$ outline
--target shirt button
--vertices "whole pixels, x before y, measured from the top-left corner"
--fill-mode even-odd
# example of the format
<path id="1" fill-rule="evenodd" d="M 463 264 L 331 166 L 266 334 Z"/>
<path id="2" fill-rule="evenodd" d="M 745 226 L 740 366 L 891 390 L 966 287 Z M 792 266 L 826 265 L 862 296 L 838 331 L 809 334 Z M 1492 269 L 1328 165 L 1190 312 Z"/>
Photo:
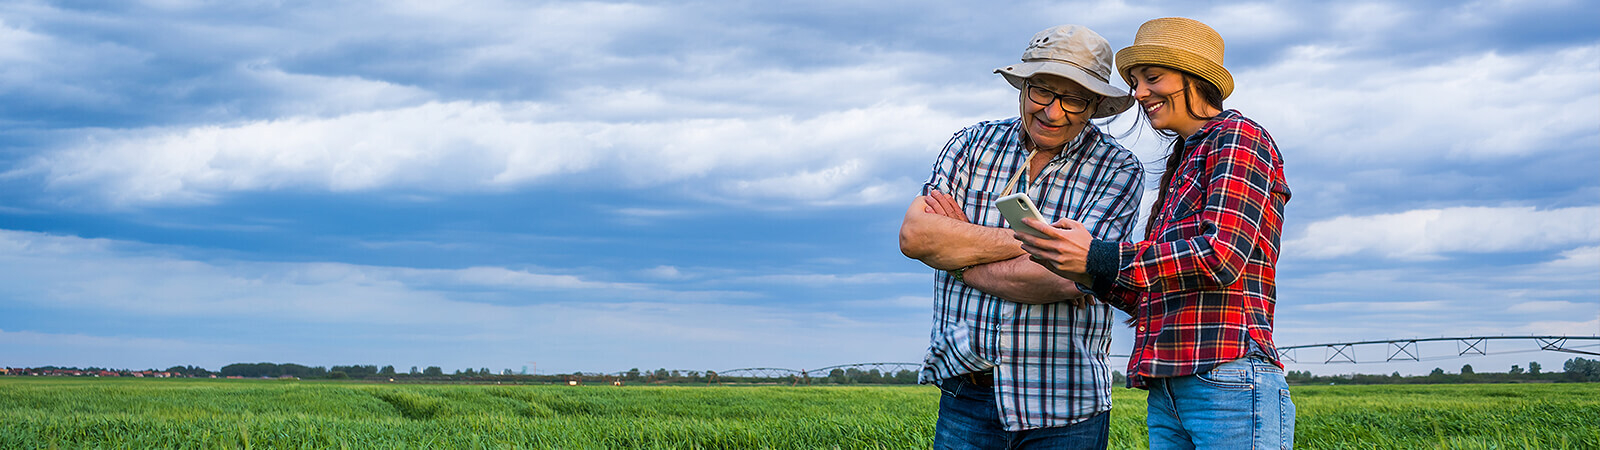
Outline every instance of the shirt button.
<path id="1" fill-rule="evenodd" d="M 1141 325 L 1142 326 L 1138 326 L 1137 330 L 1140 332 L 1144 332 L 1146 328 L 1145 327 Z"/>

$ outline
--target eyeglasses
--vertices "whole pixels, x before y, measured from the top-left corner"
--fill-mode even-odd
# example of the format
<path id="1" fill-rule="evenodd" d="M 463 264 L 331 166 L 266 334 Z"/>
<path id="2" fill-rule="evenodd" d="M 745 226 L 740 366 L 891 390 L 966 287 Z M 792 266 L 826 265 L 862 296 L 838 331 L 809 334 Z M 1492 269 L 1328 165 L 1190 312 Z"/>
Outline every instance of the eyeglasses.
<path id="1" fill-rule="evenodd" d="M 1071 114 L 1083 113 L 1088 107 L 1092 100 L 1073 95 L 1059 94 L 1042 87 L 1036 86 L 1030 83 L 1025 83 L 1027 96 L 1030 101 L 1041 106 L 1048 106 L 1053 102 L 1059 100 L 1059 107 L 1065 112 Z"/>

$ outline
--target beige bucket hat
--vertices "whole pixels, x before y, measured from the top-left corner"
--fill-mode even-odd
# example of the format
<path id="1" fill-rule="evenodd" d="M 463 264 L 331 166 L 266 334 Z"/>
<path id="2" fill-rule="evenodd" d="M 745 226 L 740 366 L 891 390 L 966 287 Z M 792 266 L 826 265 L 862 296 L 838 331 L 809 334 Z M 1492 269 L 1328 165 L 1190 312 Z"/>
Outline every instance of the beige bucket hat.
<path id="1" fill-rule="evenodd" d="M 1116 55 L 1117 69 L 1129 86 L 1134 85 L 1129 69 L 1139 65 L 1150 65 L 1174 68 L 1193 74 L 1217 86 L 1225 100 L 1232 92 L 1234 88 L 1232 75 L 1223 67 L 1225 46 L 1223 39 L 1214 29 L 1196 20 L 1178 17 L 1151 19 L 1141 25 L 1131 46 L 1119 50 Z"/>
<path id="2" fill-rule="evenodd" d="M 1129 92 L 1109 84 L 1113 59 L 1110 45 L 1103 37 L 1086 27 L 1075 25 L 1060 25 L 1034 34 L 1030 44 L 1023 54 L 1021 63 L 994 69 L 1018 90 L 1023 89 L 1025 80 L 1037 74 L 1046 73 L 1067 78 L 1092 91 L 1106 97 L 1090 117 L 1101 118 L 1116 115 L 1130 107 L 1134 101 Z"/>

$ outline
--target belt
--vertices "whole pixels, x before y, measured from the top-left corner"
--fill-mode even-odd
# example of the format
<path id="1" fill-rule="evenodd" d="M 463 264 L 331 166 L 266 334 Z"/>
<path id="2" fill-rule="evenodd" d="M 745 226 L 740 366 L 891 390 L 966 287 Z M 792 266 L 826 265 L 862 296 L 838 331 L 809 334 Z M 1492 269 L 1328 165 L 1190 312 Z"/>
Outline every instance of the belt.
<path id="1" fill-rule="evenodd" d="M 972 384 L 982 387 L 994 387 L 994 373 L 992 369 L 979 372 L 971 372 L 956 376 Z"/>

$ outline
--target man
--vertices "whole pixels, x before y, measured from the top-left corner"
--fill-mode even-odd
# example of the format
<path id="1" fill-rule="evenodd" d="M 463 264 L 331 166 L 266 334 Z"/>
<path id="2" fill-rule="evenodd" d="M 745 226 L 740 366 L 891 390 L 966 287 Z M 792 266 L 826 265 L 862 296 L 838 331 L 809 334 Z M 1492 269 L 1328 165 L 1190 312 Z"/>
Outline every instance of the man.
<path id="1" fill-rule="evenodd" d="M 935 308 L 931 344 L 918 382 L 938 384 L 942 393 L 934 448 L 1018 448 L 1023 447 L 1104 448 L 1108 441 L 1111 379 L 1105 359 L 1110 344 L 1111 308 L 1080 293 L 1074 283 L 1029 260 L 993 205 L 997 198 L 1016 192 L 1026 192 L 1049 223 L 1064 217 L 1079 220 L 1099 239 L 1121 241 L 1134 224 L 1144 175 L 1137 158 L 1088 121 L 1116 115 L 1132 105 L 1128 93 L 1109 84 L 1113 57 L 1107 40 L 1085 27 L 1064 24 L 1035 34 L 1020 63 L 995 70 L 1019 91 L 1019 117 L 982 122 L 957 132 L 944 148 L 923 193 L 908 208 L 900 233 L 902 253 L 935 268 Z"/>

